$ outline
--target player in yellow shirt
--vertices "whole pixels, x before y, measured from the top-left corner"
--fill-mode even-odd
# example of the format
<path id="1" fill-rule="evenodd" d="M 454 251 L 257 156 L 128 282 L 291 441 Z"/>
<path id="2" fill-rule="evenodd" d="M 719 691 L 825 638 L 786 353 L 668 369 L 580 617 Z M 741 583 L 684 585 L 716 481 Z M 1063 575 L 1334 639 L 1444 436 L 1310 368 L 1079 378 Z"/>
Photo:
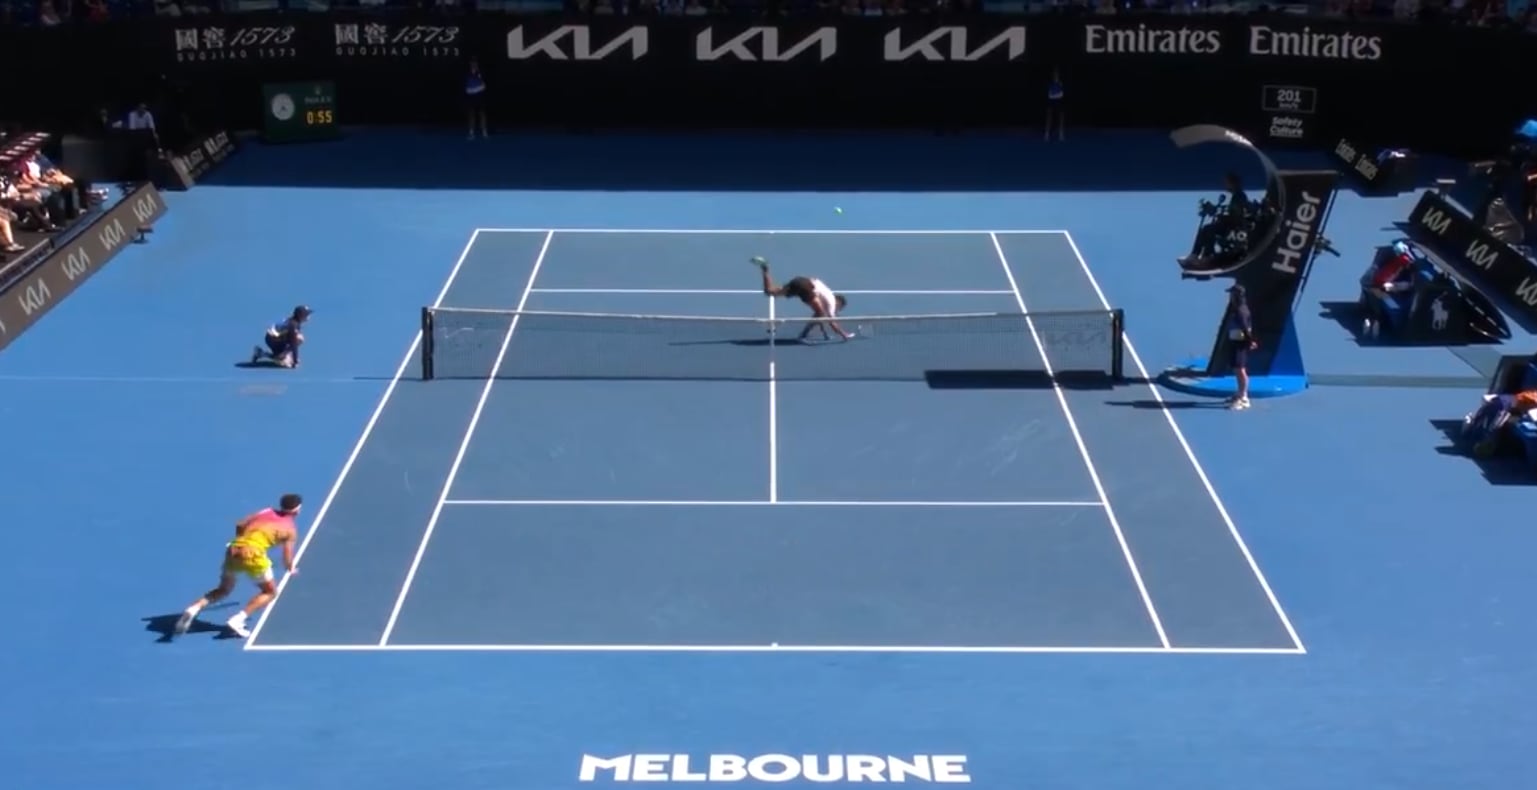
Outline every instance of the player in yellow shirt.
<path id="1" fill-rule="evenodd" d="M 295 520 L 302 506 L 302 498 L 297 494 L 286 494 L 281 497 L 278 507 L 264 509 L 237 522 L 235 538 L 227 544 L 218 586 L 197 600 L 184 611 L 175 627 L 175 635 L 185 634 L 204 607 L 226 597 L 233 591 L 238 576 L 244 574 L 256 583 L 258 592 L 243 609 L 228 620 L 226 626 L 242 638 L 249 635 L 247 623 L 249 617 L 271 602 L 277 593 L 269 552 L 274 547 L 281 547 L 286 573 L 294 574 L 294 559 L 297 531 Z"/>

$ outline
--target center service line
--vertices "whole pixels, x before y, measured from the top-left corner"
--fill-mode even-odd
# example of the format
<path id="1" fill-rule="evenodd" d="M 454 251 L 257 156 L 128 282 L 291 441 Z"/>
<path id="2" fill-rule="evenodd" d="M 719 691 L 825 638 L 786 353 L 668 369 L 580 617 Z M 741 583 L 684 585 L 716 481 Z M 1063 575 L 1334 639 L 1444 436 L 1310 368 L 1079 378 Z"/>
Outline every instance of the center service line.
<path id="1" fill-rule="evenodd" d="M 379 641 L 380 646 L 387 645 L 444 507 L 476 429 L 519 322 L 520 315 L 514 314 L 501 344 L 492 369 L 480 395 L 419 544 Z M 516 307 L 517 314 L 523 311 L 553 239 L 554 231 L 548 231 L 545 237 Z"/>
<path id="2" fill-rule="evenodd" d="M 1114 511 L 1063 390 L 1057 381 L 1046 349 L 1036 328 L 997 235 L 989 234 L 1004 273 L 1012 290 L 1033 341 L 1041 356 L 1045 372 L 1052 382 L 1052 387 L 1097 494 L 1101 502 L 1153 626 L 1164 649 L 1172 646 Z"/>
<path id="3" fill-rule="evenodd" d="M 409 364 L 423 341 L 422 333 L 418 329 L 375 408 L 365 424 L 358 438 L 316 514 L 310 527 L 303 537 L 295 554 L 294 563 L 296 568 L 324 520 L 394 393 Z M 481 234 L 479 230 L 471 234 L 432 304 L 434 308 L 441 306 Z M 278 584 L 272 601 L 264 608 L 244 645 L 245 650 L 253 648 L 263 628 L 291 579 L 293 574 L 285 574 Z"/>

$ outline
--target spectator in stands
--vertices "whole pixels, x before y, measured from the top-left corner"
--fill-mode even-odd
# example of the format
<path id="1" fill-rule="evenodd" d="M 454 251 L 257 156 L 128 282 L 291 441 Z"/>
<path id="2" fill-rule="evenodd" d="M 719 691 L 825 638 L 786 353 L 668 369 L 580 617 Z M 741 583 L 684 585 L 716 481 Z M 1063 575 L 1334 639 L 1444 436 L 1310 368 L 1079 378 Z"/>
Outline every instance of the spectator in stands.
<path id="1" fill-rule="evenodd" d="M 0 207 L 0 253 L 14 253 L 23 251 L 25 247 L 16 242 L 12 229 L 12 223 L 17 219 L 17 215 L 7 209 Z"/>
<path id="2" fill-rule="evenodd" d="M 44 232 L 50 232 L 58 230 L 41 199 L 33 191 L 20 189 L 10 176 L 0 180 L 0 206 L 17 215 L 20 221 L 32 229 Z"/>
<path id="3" fill-rule="evenodd" d="M 25 163 L 18 175 L 17 184 L 19 189 L 32 192 L 48 209 L 50 216 L 60 220 L 77 218 L 82 212 L 84 206 L 80 192 L 70 178 L 61 172 L 39 152 Z"/>

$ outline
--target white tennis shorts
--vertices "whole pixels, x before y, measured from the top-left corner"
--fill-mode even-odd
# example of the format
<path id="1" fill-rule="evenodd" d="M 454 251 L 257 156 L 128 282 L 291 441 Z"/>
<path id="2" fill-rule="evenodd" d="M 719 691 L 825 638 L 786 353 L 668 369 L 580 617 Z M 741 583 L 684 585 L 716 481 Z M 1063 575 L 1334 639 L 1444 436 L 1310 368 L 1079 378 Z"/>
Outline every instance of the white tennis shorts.
<path id="1" fill-rule="evenodd" d="M 832 290 L 823 282 L 818 279 L 812 279 L 813 291 L 818 300 L 823 304 L 829 316 L 836 316 L 837 312 L 837 303 L 836 296 Z"/>

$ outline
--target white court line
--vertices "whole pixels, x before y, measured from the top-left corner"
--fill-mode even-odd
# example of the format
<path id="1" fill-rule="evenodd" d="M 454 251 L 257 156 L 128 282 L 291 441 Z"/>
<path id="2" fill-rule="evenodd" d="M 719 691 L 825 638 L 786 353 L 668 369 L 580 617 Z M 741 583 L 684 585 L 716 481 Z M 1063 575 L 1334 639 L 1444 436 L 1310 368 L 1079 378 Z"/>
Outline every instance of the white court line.
<path id="1" fill-rule="evenodd" d="M 275 652 L 549 652 L 622 653 L 650 652 L 659 653 L 827 653 L 942 654 L 1122 654 L 1145 655 L 1304 655 L 1303 651 L 1292 648 L 1196 647 L 1130 646 L 1122 647 L 1034 646 L 879 646 L 857 645 L 599 645 L 584 644 L 564 645 L 462 644 L 316 645 L 273 645 L 250 648 L 256 650 Z"/>
<path id="2" fill-rule="evenodd" d="M 292 378 L 259 378 L 255 376 L 202 377 L 152 376 L 102 376 L 0 375 L 0 382 L 35 383 L 127 384 L 202 385 L 241 385 L 255 388 L 282 387 L 305 384 L 378 384 L 382 378 L 341 377 L 301 378 L 296 375 Z"/>
<path id="3" fill-rule="evenodd" d="M 1126 350 L 1166 419 L 1176 438 L 1223 521 L 1281 622 L 1299 652 L 1305 652 L 1305 646 L 1230 515 L 1219 495 L 1178 424 L 1172 410 L 1166 407 L 1161 392 L 1134 348 L 1129 337 L 1123 334 L 1123 342 Z M 1102 305 L 1109 311 L 1110 304 L 1070 233 L 1063 231 L 1063 235 Z"/>
<path id="4" fill-rule="evenodd" d="M 318 532 L 329 510 L 392 396 L 409 363 L 421 344 L 422 334 L 418 329 L 388 384 L 316 514 L 310 527 L 302 539 L 295 555 L 295 565 L 297 568 L 307 548 Z M 287 573 L 278 584 L 275 597 L 261 613 L 249 636 L 244 642 L 244 649 L 253 649 L 265 623 L 280 600 L 292 575 Z M 480 231 L 474 231 L 455 262 L 442 287 L 433 302 L 434 307 L 439 306 L 448 293 L 478 238 Z"/>
<path id="5" fill-rule="evenodd" d="M 519 322 L 520 316 L 514 315 L 504 336 L 491 372 L 485 383 L 427 524 L 417 550 L 413 558 L 379 641 L 380 646 L 386 645 L 398 619 L 431 538 L 460 469 Z M 554 231 L 548 231 L 532 267 L 516 308 L 520 312 L 524 309 L 553 239 Z"/>
<path id="6" fill-rule="evenodd" d="M 1170 642 L 1105 490 L 1062 388 L 1056 381 L 1050 360 L 997 236 L 990 235 L 1001 266 L 1018 303 L 1019 309 L 1025 316 L 1027 327 L 1041 356 L 1045 372 L 1052 381 L 1052 387 L 1098 496 L 1121 548 L 1125 560 L 1156 632 L 1163 647 L 1170 648 Z"/>
<path id="7" fill-rule="evenodd" d="M 597 228 L 478 228 L 479 233 L 544 233 L 548 232 L 578 234 L 669 234 L 673 235 L 720 234 L 807 235 L 1055 235 L 1065 234 L 1066 230 L 1022 229 L 1007 230 L 963 229 L 936 229 L 932 230 L 890 229 L 711 229 Z"/>
<path id="8" fill-rule="evenodd" d="M 498 507 L 543 506 L 598 507 L 610 506 L 625 507 L 649 507 L 653 506 L 676 507 L 751 507 L 764 506 L 787 507 L 922 507 L 947 508 L 1016 508 L 1039 507 L 1075 507 L 1104 508 L 1104 501 L 825 501 L 745 500 L 498 500 L 476 499 L 458 500 L 448 499 L 442 503 L 448 506 Z"/>
<path id="9" fill-rule="evenodd" d="M 778 455 L 777 382 L 776 344 L 777 336 L 773 327 L 776 316 L 775 296 L 767 296 L 770 333 L 768 388 L 769 414 L 768 420 L 769 486 L 769 503 L 778 502 Z"/>
<path id="10" fill-rule="evenodd" d="M 605 288 L 536 288 L 533 293 L 566 294 L 626 295 L 743 295 L 762 296 L 762 289 L 657 289 Z M 898 295 L 933 296 L 1011 295 L 1011 291 L 998 289 L 958 290 L 856 290 L 840 289 L 840 293 L 851 295 Z"/>

